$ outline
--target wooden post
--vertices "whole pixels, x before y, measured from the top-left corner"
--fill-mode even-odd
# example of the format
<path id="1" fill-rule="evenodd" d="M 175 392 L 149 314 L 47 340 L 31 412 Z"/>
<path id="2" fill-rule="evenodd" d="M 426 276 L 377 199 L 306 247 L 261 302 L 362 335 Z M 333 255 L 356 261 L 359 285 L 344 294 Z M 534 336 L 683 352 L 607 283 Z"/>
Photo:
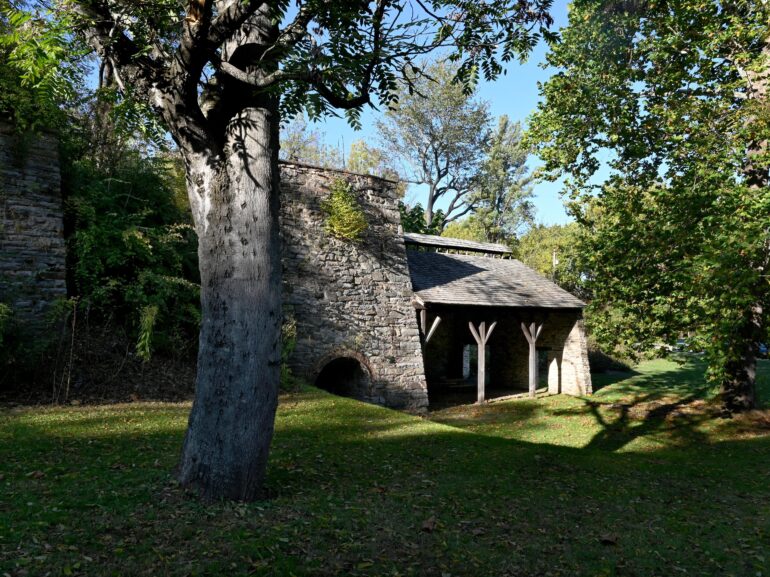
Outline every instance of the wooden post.
<path id="1" fill-rule="evenodd" d="M 432 324 L 430 329 L 425 337 L 424 343 L 428 343 L 431 338 L 435 332 L 439 325 L 441 321 L 441 317 L 440 316 L 436 316 Z"/>
<path id="2" fill-rule="evenodd" d="M 427 344 L 427 343 L 435 332 L 441 322 L 441 316 L 436 316 L 429 330 L 427 327 L 427 312 L 424 308 L 419 310 L 419 327 L 423 345 Z"/>
<path id="3" fill-rule="evenodd" d="M 477 331 L 472 322 L 469 322 L 469 327 L 473 336 L 476 341 L 478 346 L 477 395 L 477 403 L 483 403 L 485 400 L 485 367 L 486 345 L 497 323 L 495 320 L 487 331 L 486 322 L 481 322 Z"/>
<path id="4" fill-rule="evenodd" d="M 543 323 L 538 324 L 533 321 L 529 327 L 522 321 L 521 326 L 522 330 L 529 344 L 529 397 L 535 397 L 538 377 L 537 372 L 538 372 L 537 361 L 536 342 L 543 328 Z"/>

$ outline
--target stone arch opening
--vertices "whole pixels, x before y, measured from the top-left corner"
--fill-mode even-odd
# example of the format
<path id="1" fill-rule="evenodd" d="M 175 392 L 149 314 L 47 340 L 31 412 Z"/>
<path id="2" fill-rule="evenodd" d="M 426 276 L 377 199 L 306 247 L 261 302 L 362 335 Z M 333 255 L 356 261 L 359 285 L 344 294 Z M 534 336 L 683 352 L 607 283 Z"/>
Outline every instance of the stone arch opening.
<path id="1" fill-rule="evenodd" d="M 367 367 L 357 359 L 349 356 L 343 356 L 331 359 L 323 366 L 315 380 L 315 386 L 333 394 L 362 400 L 366 400 L 369 396 L 371 383 L 371 375 Z"/>

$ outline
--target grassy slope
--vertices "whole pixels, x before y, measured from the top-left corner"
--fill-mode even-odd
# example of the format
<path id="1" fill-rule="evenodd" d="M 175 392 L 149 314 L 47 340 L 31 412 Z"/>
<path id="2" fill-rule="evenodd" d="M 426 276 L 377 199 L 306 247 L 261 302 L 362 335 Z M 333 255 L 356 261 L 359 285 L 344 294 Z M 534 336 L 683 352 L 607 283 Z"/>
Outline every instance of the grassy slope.
<path id="1" fill-rule="evenodd" d="M 708 405 L 678 403 L 700 384 L 699 367 L 683 368 L 690 376 L 663 365 L 644 365 L 634 384 L 624 381 L 603 389 L 592 400 L 616 404 L 614 408 L 577 399 L 548 398 L 536 403 L 516 401 L 484 407 L 473 423 L 459 411 L 434 415 L 451 426 L 311 391 L 282 398 L 269 476 L 274 498 L 266 503 L 204 506 L 186 496 L 171 480 L 169 472 L 177 458 L 189 406 L 168 404 L 16 410 L 0 412 L 0 573 L 42 575 L 301 575 L 763 575 L 770 573 L 770 437 L 748 421 L 704 421 Z M 655 382 L 673 378 L 676 383 L 689 380 L 673 398 L 670 386 L 657 386 L 657 399 L 638 400 L 655 389 Z M 668 403 L 677 405 L 661 419 L 655 411 Z"/>

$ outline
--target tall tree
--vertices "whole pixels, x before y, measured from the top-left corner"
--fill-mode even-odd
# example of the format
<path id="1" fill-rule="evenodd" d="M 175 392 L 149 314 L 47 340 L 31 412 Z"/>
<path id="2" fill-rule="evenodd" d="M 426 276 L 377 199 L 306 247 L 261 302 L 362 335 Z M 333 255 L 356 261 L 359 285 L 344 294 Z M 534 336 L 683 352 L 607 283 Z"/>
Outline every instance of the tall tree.
<path id="1" fill-rule="evenodd" d="M 770 72 L 770 6 L 751 0 L 638 0 L 634 1 L 578 0 L 572 5 L 569 24 L 547 58 L 558 71 L 542 88 L 543 101 L 530 126 L 551 179 L 565 174 L 576 214 L 588 233 L 596 319 L 606 312 L 601 334 L 626 348 L 677 336 L 678 331 L 697 330 L 707 351 L 711 378 L 720 385 L 726 411 L 746 410 L 755 404 L 755 343 L 767 337 L 769 194 L 768 183 L 770 120 L 766 89 Z M 603 161 L 611 175 L 600 185 L 593 180 Z"/>
<path id="2" fill-rule="evenodd" d="M 304 115 L 299 115 L 281 127 L 280 136 L 280 146 L 279 159 L 304 163 L 322 167 L 339 168 L 342 164 L 341 156 L 337 150 L 327 145 L 324 141 L 324 135 L 319 129 L 309 127 Z"/>
<path id="3" fill-rule="evenodd" d="M 586 266 L 585 249 L 582 231 L 577 223 L 569 223 L 564 225 L 542 225 L 534 226 L 521 237 L 515 248 L 516 257 L 524 263 L 570 292 L 582 298 L 591 300 L 585 286 L 590 277 L 590 271 Z"/>
<path id="4" fill-rule="evenodd" d="M 378 147 L 370 145 L 365 141 L 360 139 L 351 143 L 348 156 L 346 162 L 346 168 L 351 171 L 363 174 L 370 174 L 375 176 L 397 178 L 397 174 L 386 152 Z"/>
<path id="5" fill-rule="evenodd" d="M 427 197 L 424 211 L 425 221 L 429 227 L 433 222 L 436 202 L 446 199 L 447 205 L 438 230 L 471 211 L 470 195 L 474 177 L 481 164 L 483 151 L 489 132 L 490 117 L 487 103 L 478 99 L 473 88 L 455 81 L 459 66 L 440 62 L 428 65 L 424 74 L 409 72 L 410 82 L 402 86 L 396 94 L 397 99 L 377 126 L 385 148 L 402 162 L 406 180 L 414 184 L 427 186 Z"/>
<path id="6" fill-rule="evenodd" d="M 280 121 L 305 110 L 314 118 L 341 108 L 354 126 L 364 105 L 394 105 L 400 84 L 414 85 L 421 80 L 417 60 L 436 48 L 451 51 L 460 85 L 470 86 L 480 74 L 491 80 L 502 71 L 502 63 L 531 48 L 542 28 L 550 24 L 548 0 L 512 0 L 481 4 L 468 0 L 347 2 L 301 1 L 290 7 L 285 0 L 259 2 L 248 0 L 193 0 L 185 5 L 171 1 L 119 3 L 108 0 L 60 0 L 48 19 L 67 22 L 110 67 L 123 98 L 141 102 L 158 116 L 178 146 L 185 163 L 189 199 L 199 243 L 202 312 L 196 393 L 178 471 L 179 481 L 207 498 L 253 499 L 260 494 L 273 429 L 280 364 L 281 285 L 278 225 L 279 191 L 278 155 Z"/>
<path id="7" fill-rule="evenodd" d="M 529 151 L 522 142 L 522 133 L 520 124 L 511 122 L 506 115 L 499 118 L 497 127 L 490 135 L 484 149 L 484 156 L 478 172 L 474 177 L 468 203 L 472 208 L 474 219 L 483 231 L 485 242 L 504 243 L 514 240 L 534 221 L 534 206 L 532 202 L 532 179 L 526 164 Z"/>

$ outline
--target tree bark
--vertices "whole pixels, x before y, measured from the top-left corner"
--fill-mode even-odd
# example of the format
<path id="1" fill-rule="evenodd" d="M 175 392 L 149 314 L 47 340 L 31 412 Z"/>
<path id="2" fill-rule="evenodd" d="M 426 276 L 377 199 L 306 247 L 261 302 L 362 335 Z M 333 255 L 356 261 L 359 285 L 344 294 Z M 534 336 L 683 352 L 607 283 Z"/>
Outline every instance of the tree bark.
<path id="1" fill-rule="evenodd" d="M 745 412 L 756 407 L 756 378 L 757 362 L 755 350 L 756 343 L 760 338 L 762 326 L 761 321 L 763 311 L 761 305 L 755 305 L 751 310 L 746 321 L 737 333 L 737 341 L 742 349 L 742 354 L 737 358 L 727 362 L 725 368 L 725 377 L 722 383 L 721 390 L 723 409 L 727 414 Z"/>
<path id="2" fill-rule="evenodd" d="M 434 210 L 433 210 L 435 199 L 435 183 L 429 183 L 429 192 L 428 197 L 426 203 L 426 209 L 424 214 L 425 218 L 425 222 L 428 229 L 432 226 L 434 214 Z"/>
<path id="3" fill-rule="evenodd" d="M 757 283 L 754 294 L 757 298 L 757 302 L 748 312 L 744 323 L 739 329 L 737 334 L 743 353 L 736 359 L 729 360 L 725 367 L 725 376 L 721 388 L 721 393 L 724 411 L 729 414 L 750 410 L 756 407 L 756 375 L 757 363 L 755 349 L 757 342 L 763 340 L 763 307 L 762 300 L 765 294 L 765 283 Z M 746 182 L 750 189 L 759 191 L 767 188 L 770 183 L 766 158 L 768 147 L 767 140 L 750 141 L 744 173 Z M 767 99 L 770 86 L 770 36 L 765 40 L 761 55 L 765 64 L 764 69 L 745 73 L 749 85 L 748 96 L 749 104 L 764 103 Z M 760 275 L 765 272 L 768 263 L 767 244 L 765 244 L 765 254 L 760 255 L 760 262 L 755 265 Z M 750 116 L 748 122 L 752 123 L 755 119 Z"/>
<path id="4" fill-rule="evenodd" d="M 226 130 L 223 154 L 188 155 L 189 192 L 198 230 L 202 312 L 195 397 L 177 476 L 182 484 L 195 490 L 205 499 L 252 500 L 260 496 L 273 430 L 280 370 L 281 272 L 278 216 L 279 212 L 278 132 L 279 118 L 277 98 L 263 95 L 261 106 L 245 108 L 231 119 Z"/>

